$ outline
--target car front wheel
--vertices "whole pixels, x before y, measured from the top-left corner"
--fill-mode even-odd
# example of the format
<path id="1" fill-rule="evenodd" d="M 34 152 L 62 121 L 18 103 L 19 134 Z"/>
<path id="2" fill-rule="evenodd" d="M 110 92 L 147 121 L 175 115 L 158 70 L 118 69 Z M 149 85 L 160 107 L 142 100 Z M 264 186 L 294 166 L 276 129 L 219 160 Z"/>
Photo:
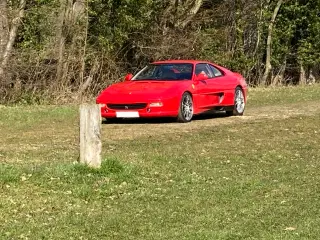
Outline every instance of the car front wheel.
<path id="1" fill-rule="evenodd" d="M 229 111 L 226 111 L 226 114 L 229 116 L 239 116 L 243 115 L 245 108 L 245 99 L 243 91 L 241 87 L 236 87 L 235 92 L 234 99 L 234 103 L 233 110 Z"/>
<path id="2" fill-rule="evenodd" d="M 193 116 L 193 100 L 191 94 L 187 92 L 185 92 L 182 96 L 179 109 L 179 113 L 177 119 L 178 122 L 190 122 Z"/>

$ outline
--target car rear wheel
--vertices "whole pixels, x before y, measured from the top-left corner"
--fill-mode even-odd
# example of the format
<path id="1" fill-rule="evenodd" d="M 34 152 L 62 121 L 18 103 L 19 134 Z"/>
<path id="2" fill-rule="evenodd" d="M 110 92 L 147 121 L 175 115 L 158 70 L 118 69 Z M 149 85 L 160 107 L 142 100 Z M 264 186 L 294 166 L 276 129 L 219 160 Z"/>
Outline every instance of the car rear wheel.
<path id="1" fill-rule="evenodd" d="M 187 92 L 185 92 L 182 96 L 179 109 L 179 113 L 177 119 L 178 122 L 190 122 L 193 116 L 193 100 L 191 94 Z"/>
<path id="2" fill-rule="evenodd" d="M 234 99 L 234 103 L 233 110 L 229 111 L 226 111 L 226 114 L 229 116 L 239 116 L 243 115 L 245 108 L 245 99 L 243 91 L 241 87 L 236 87 L 235 92 Z"/>

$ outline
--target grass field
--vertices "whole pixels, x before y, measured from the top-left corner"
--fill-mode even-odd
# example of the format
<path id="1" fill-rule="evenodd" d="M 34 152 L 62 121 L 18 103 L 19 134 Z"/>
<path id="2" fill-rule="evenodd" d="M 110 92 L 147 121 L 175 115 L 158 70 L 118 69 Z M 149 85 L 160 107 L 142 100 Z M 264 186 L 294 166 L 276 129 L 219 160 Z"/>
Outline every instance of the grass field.
<path id="1" fill-rule="evenodd" d="M 187 124 L 153 121 L 122 122 L 103 125 L 103 164 L 100 170 L 92 170 L 77 164 L 78 154 L 78 106 L 0 106 L 0 239 L 320 239 L 320 102 L 320 85 L 315 86 L 268 89 L 251 89 L 245 116 L 225 118 L 218 115 L 199 117 Z"/>

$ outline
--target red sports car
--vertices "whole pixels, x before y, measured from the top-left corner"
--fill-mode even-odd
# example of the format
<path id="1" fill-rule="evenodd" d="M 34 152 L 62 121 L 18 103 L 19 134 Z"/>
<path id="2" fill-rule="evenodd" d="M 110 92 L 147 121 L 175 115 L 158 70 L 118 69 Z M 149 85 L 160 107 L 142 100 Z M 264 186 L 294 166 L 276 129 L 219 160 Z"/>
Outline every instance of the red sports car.
<path id="1" fill-rule="evenodd" d="M 191 121 L 194 115 L 203 113 L 210 110 L 226 111 L 226 115 L 243 115 L 247 97 L 247 85 L 245 79 L 238 73 L 233 72 L 225 68 L 210 62 L 189 60 L 171 60 L 169 61 L 160 61 L 149 64 L 135 75 L 129 74 L 125 77 L 124 82 L 117 83 L 110 86 L 103 90 L 96 100 L 97 104 L 101 104 L 101 114 L 103 118 L 124 118 L 167 117 L 176 117 L 179 122 L 187 122 Z"/>

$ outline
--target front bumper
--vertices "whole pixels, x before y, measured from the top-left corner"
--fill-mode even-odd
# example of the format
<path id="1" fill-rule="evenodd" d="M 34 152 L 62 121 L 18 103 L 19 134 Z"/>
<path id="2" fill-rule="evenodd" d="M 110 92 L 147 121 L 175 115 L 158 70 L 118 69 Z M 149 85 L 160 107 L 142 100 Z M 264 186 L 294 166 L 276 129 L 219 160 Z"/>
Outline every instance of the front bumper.
<path id="1" fill-rule="evenodd" d="M 163 102 L 163 106 L 159 107 L 159 106 L 156 107 L 150 106 L 150 103 L 147 103 L 145 107 L 138 109 L 133 109 L 130 107 L 132 104 L 119 103 L 105 104 L 100 104 L 101 108 L 101 116 L 104 118 L 139 118 L 162 117 L 176 117 L 178 114 L 178 109 L 179 107 L 169 101 L 165 101 L 167 102 Z M 113 109 L 115 105 L 119 105 L 124 106 L 129 109 L 123 109 L 123 107 L 117 109 Z M 112 105 L 112 108 L 109 107 Z"/>

